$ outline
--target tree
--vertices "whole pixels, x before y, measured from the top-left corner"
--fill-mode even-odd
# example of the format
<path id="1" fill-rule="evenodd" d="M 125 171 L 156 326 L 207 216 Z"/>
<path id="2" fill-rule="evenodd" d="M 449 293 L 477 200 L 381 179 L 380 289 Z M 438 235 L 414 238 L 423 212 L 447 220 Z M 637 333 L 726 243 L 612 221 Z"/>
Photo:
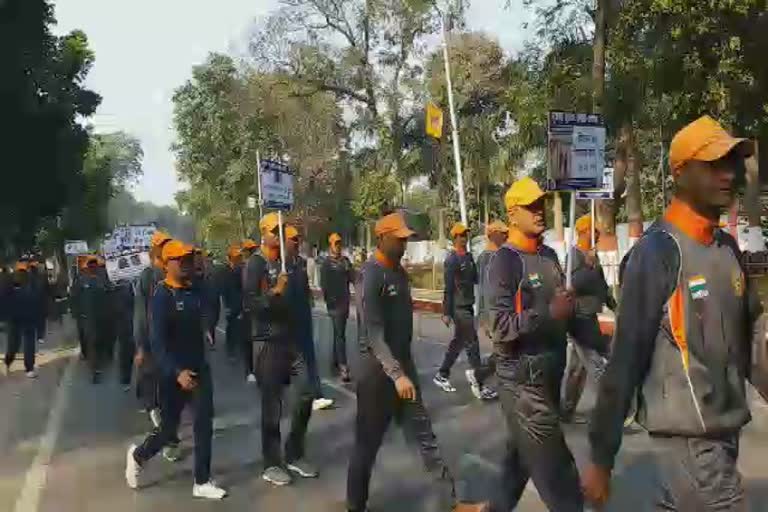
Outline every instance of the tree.
<path id="1" fill-rule="evenodd" d="M 0 4 L 0 88 L 0 168 L 5 169 L 3 186 L 0 190 L 0 247 L 14 247 L 17 251 L 31 249 L 39 226 L 50 223 L 83 185 L 82 166 L 88 146 L 88 134 L 80 120 L 93 114 L 101 97 L 82 86 L 95 58 L 84 33 L 77 30 L 63 37 L 54 37 L 49 28 L 55 21 L 51 4 L 44 0 L 9 0 Z"/>

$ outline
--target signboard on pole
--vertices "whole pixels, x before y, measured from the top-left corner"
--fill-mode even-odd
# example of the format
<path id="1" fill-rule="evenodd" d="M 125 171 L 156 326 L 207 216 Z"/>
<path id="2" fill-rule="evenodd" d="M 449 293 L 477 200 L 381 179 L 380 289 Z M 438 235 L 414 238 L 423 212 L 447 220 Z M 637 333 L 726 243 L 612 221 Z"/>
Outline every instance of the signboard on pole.
<path id="1" fill-rule="evenodd" d="M 293 174 L 287 165 L 271 160 L 261 160 L 260 165 L 260 177 L 263 205 L 268 208 L 283 210 L 291 210 L 294 201 L 293 184 Z"/>
<path id="2" fill-rule="evenodd" d="M 602 180 L 602 185 L 600 188 L 592 190 L 580 190 L 576 192 L 577 199 L 584 200 L 609 200 L 613 199 L 614 187 L 614 170 L 611 166 L 604 169 Z"/>
<path id="3" fill-rule="evenodd" d="M 602 186 L 603 170 L 605 166 L 605 149 L 606 131 L 602 116 L 598 114 L 550 111 L 548 121 L 548 173 L 549 181 L 548 188 L 552 190 L 565 190 L 600 189 Z"/>
<path id="4" fill-rule="evenodd" d="M 67 255 L 73 255 L 84 254 L 88 253 L 88 245 L 86 241 L 78 240 L 67 240 L 64 244 L 64 253 Z"/>

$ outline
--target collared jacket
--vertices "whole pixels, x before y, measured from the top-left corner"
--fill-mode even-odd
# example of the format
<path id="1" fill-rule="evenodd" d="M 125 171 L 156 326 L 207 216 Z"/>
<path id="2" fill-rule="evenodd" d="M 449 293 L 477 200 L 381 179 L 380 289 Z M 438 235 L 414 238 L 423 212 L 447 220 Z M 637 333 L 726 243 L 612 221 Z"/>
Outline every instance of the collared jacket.
<path id="1" fill-rule="evenodd" d="M 478 276 L 477 269 L 472 254 L 468 250 L 465 254 L 460 254 L 455 251 L 451 251 L 446 258 L 444 264 L 444 283 L 443 315 L 453 317 L 456 308 L 466 308 L 473 307 L 475 299 L 474 292 L 474 288 L 478 281 Z"/>
<path id="2" fill-rule="evenodd" d="M 322 262 L 320 272 L 320 279 L 321 287 L 328 311 L 341 311 L 348 310 L 350 303 L 350 284 L 354 283 L 354 270 L 351 262 L 345 255 L 338 258 L 331 256 L 327 256 Z"/>
<path id="3" fill-rule="evenodd" d="M 620 445 L 623 419 L 634 397 L 639 395 L 637 421 L 653 435 L 692 437 L 714 437 L 737 434 L 750 419 L 745 390 L 745 380 L 750 377 L 752 344 L 756 322 L 762 311 L 756 295 L 746 279 L 738 246 L 731 236 L 718 229 L 710 246 L 699 243 L 670 223 L 662 220 L 653 225 L 631 250 L 623 271 L 621 300 L 618 308 L 612 355 L 602 380 L 590 427 L 590 437 L 593 460 L 604 467 L 612 467 Z"/>

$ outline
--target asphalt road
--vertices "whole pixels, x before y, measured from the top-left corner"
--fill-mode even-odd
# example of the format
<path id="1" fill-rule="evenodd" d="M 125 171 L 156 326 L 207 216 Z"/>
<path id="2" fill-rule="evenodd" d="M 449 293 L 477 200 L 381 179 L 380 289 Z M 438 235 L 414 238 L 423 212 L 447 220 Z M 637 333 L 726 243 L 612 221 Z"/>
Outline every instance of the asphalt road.
<path id="1" fill-rule="evenodd" d="M 235 511 L 342 512 L 344 507 L 347 462 L 353 437 L 352 423 L 355 410 L 354 388 L 342 386 L 327 374 L 331 323 L 318 311 L 314 325 L 327 395 L 336 400 L 337 408 L 313 414 L 308 437 L 309 456 L 322 470 L 318 480 L 301 480 L 286 488 L 274 488 L 260 479 L 261 467 L 258 394 L 255 385 L 245 383 L 240 367 L 233 367 L 226 359 L 222 348 L 210 354 L 215 380 L 215 428 L 213 468 L 215 478 L 231 492 L 224 502 L 195 501 L 192 497 L 191 426 L 187 418 L 181 432 L 186 458 L 175 465 L 158 458 L 147 467 L 148 485 L 138 492 L 126 488 L 123 477 L 126 446 L 141 439 L 150 426 L 132 394 L 121 391 L 114 369 L 100 386 L 91 385 L 85 365 L 78 360 L 71 323 L 51 326 L 51 333 L 39 356 L 39 378 L 31 381 L 24 376 L 19 360 L 12 375 L 0 379 L 0 512 L 186 512 L 231 510 Z M 419 314 L 416 321 L 419 340 L 414 345 L 424 393 L 444 455 L 458 477 L 460 494 L 469 499 L 483 499 L 500 487 L 498 466 L 503 456 L 505 429 L 497 404 L 481 404 L 472 397 L 462 375 L 466 366 L 463 356 L 454 373 L 455 395 L 443 394 L 430 381 L 440 362 L 449 333 L 434 315 Z M 377 512 L 425 512 L 432 497 L 429 479 L 422 470 L 419 456 L 407 448 L 399 431 L 393 426 L 380 453 L 371 488 L 371 507 Z M 614 482 L 614 495 L 607 511 L 651 511 L 656 473 L 645 433 L 635 430 L 627 434 Z M 755 419 L 743 436 L 741 463 L 753 511 L 768 511 L 768 407 L 756 399 L 752 401 Z M 587 452 L 585 424 L 577 424 L 567 429 L 569 443 L 581 464 Z M 518 511 L 529 512 L 545 510 L 530 486 Z M 590 389 L 581 406 L 584 413 L 594 398 Z M 0 334 L 0 347 L 4 347 L 4 334 Z M 350 340 L 354 328 L 350 321 Z"/>

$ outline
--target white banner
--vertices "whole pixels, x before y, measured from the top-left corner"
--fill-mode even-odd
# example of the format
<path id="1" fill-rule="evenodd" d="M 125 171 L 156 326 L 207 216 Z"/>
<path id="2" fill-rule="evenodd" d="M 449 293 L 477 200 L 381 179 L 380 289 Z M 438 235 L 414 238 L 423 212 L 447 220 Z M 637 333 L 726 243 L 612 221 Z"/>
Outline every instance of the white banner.
<path id="1" fill-rule="evenodd" d="M 78 240 L 67 240 L 64 244 L 64 250 L 65 254 L 69 255 L 88 254 L 88 245 L 86 241 Z"/>
<path id="2" fill-rule="evenodd" d="M 260 174 L 263 205 L 268 208 L 283 210 L 290 210 L 293 206 L 294 199 L 293 186 L 293 175 L 287 165 L 271 160 L 261 160 L 261 165 Z"/>

